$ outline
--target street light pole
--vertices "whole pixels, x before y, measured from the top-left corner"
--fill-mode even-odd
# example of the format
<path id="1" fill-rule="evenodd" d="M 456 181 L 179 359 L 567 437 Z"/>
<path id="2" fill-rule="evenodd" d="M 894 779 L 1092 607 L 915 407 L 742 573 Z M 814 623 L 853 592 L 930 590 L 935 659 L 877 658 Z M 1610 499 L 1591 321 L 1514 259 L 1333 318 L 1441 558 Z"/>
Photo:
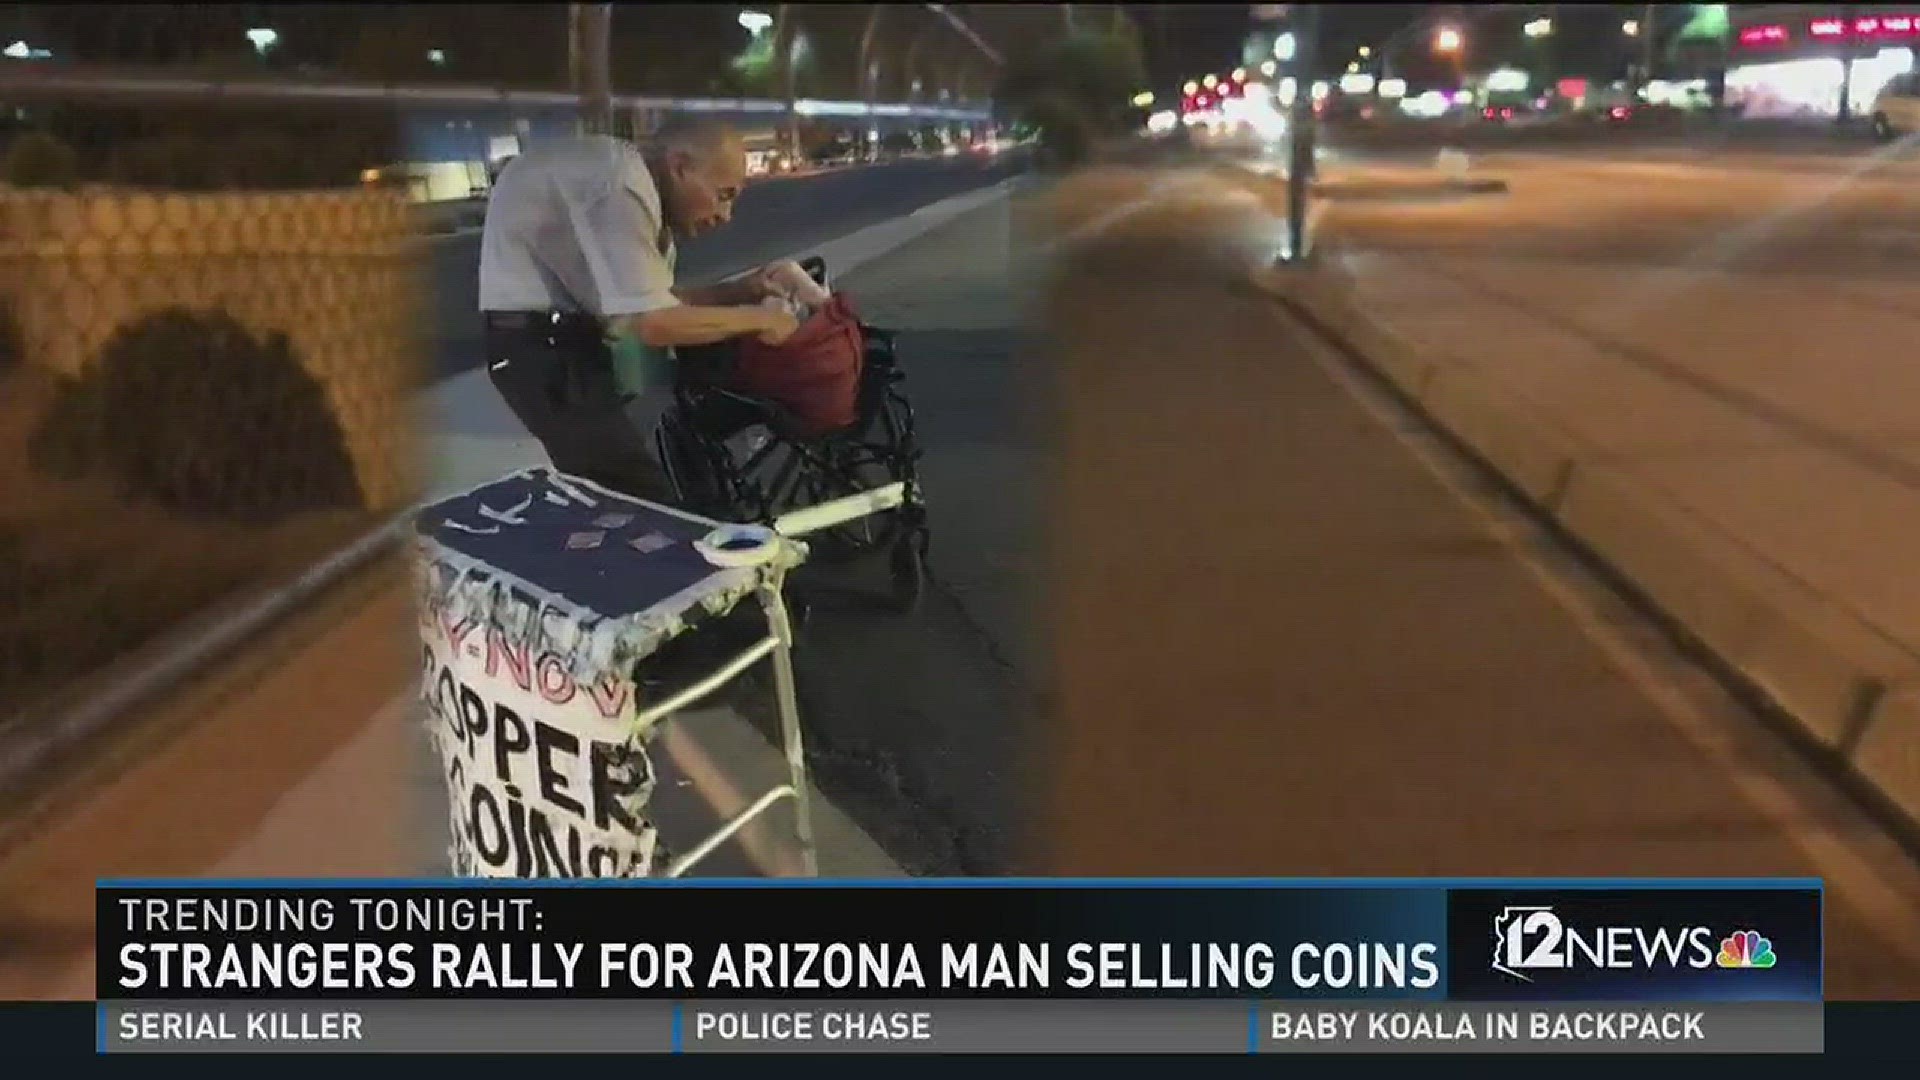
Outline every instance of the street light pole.
<path id="1" fill-rule="evenodd" d="M 1837 123 L 1843 126 L 1850 122 L 1852 111 L 1852 79 L 1854 60 L 1857 52 L 1856 21 L 1857 10 L 1855 5 L 1843 5 L 1840 10 L 1843 26 L 1841 41 L 1841 58 L 1842 68 L 1837 111 Z"/>
<path id="2" fill-rule="evenodd" d="M 884 5 L 876 4 L 872 8 L 861 41 L 859 60 L 859 77 L 863 101 L 869 112 L 869 131 L 873 130 L 872 112 L 875 101 L 877 85 L 877 61 L 872 59 L 873 48 Z M 862 138 L 865 151 L 864 157 L 870 160 L 877 156 L 878 147 L 869 140 Z"/>
<path id="3" fill-rule="evenodd" d="M 586 121 L 592 131 L 605 133 L 611 130 L 612 93 L 610 63 L 610 35 L 613 4 L 608 3 L 586 5 L 584 44 L 586 48 L 584 70 L 586 83 L 582 96 L 586 103 Z"/>
<path id="4" fill-rule="evenodd" d="M 568 86 L 577 95 L 583 94 L 586 85 L 585 70 L 585 4 L 569 3 L 567 11 L 568 46 Z"/>
<path id="5" fill-rule="evenodd" d="M 800 129 L 797 108 L 797 75 L 796 66 L 799 30 L 794 21 L 788 3 L 776 7 L 773 43 L 782 76 L 786 109 L 785 120 L 788 159 L 797 166 L 801 160 Z"/>
<path id="6" fill-rule="evenodd" d="M 1639 31 L 1643 39 L 1643 54 L 1641 68 L 1640 83 L 1641 89 L 1651 82 L 1658 38 L 1656 19 L 1657 13 L 1655 4 L 1648 3 Z"/>
<path id="7" fill-rule="evenodd" d="M 908 84 L 909 100 L 917 101 L 920 93 L 921 81 L 918 57 L 921 48 L 927 38 L 929 28 L 921 28 L 910 41 L 903 64 L 903 68 Z"/>
<path id="8" fill-rule="evenodd" d="M 568 9 L 569 75 L 571 88 L 581 102 L 580 128 L 585 133 L 604 133 L 609 129 L 612 96 L 610 80 L 610 34 L 611 4 L 590 4 L 572 3 Z"/>

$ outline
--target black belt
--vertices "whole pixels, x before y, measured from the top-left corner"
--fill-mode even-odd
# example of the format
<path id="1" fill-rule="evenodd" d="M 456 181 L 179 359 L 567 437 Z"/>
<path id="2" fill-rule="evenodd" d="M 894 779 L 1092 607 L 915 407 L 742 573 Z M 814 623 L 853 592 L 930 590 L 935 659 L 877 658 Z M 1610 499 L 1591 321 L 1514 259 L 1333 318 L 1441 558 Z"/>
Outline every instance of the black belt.
<path id="1" fill-rule="evenodd" d="M 577 312 L 548 311 L 482 311 L 483 322 L 488 329 L 503 330 L 577 330 L 590 328 L 598 332 L 602 326 L 602 321 L 599 317 Z"/>

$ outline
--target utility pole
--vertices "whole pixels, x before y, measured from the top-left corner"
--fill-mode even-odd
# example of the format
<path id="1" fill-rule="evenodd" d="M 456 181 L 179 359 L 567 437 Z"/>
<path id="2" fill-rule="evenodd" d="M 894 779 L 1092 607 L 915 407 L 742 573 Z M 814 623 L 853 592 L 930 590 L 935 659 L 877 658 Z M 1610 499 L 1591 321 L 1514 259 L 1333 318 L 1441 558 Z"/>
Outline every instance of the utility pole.
<path id="1" fill-rule="evenodd" d="M 1287 213 L 1288 247 L 1282 262 L 1299 264 L 1308 258 L 1310 241 L 1306 223 L 1314 171 L 1317 128 L 1312 91 L 1314 62 L 1318 45 L 1321 4 L 1297 4 L 1291 6 L 1295 53 L 1291 66 L 1295 89 L 1288 126 L 1290 157 L 1288 172 Z"/>

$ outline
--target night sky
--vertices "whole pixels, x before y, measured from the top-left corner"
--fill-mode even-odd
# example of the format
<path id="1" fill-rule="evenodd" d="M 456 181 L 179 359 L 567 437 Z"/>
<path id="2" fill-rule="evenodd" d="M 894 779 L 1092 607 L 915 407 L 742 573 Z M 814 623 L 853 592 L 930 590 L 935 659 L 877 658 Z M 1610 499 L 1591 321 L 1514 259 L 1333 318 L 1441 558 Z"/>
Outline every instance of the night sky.
<path id="1" fill-rule="evenodd" d="M 257 23 L 282 30 L 281 58 L 334 63 L 364 37 L 392 37 L 403 29 L 454 57 L 445 75 L 485 80 L 533 69 L 551 81 L 565 75 L 565 7 L 557 4 L 377 5 L 328 4 L 132 5 L 41 4 L 0 6 L 0 29 L 78 59 L 169 62 L 215 53 L 252 55 L 239 31 Z M 1364 43 L 1379 51 L 1395 33 L 1426 19 L 1428 29 L 1404 34 L 1391 71 L 1418 89 L 1457 83 L 1458 73 L 1431 50 L 1431 24 L 1446 20 L 1462 27 L 1468 44 L 1460 65 L 1470 72 L 1514 62 L 1546 75 L 1622 76 L 1644 41 L 1621 34 L 1622 20 L 1646 18 L 1645 4 L 1387 4 L 1323 3 L 1324 35 L 1315 77 L 1337 78 Z M 745 46 L 748 34 L 736 25 L 737 6 L 724 4 L 622 4 L 614 21 L 618 77 L 633 89 L 701 89 L 727 71 L 727 62 Z M 1249 4 L 1125 4 L 1144 38 L 1153 89 L 1164 94 L 1209 73 L 1224 75 L 1242 63 L 1244 41 L 1255 26 Z M 918 74 L 931 77 L 971 64 L 973 89 L 984 89 L 992 73 L 970 44 L 918 5 L 889 5 L 876 38 L 881 56 L 897 59 L 918 51 Z M 1062 4 L 964 4 L 951 7 L 1009 55 L 1064 26 Z M 869 5 L 819 4 L 792 8 L 813 33 L 819 67 L 839 76 L 852 71 Z M 1557 31 L 1547 42 L 1527 40 L 1520 25 L 1542 15 L 1552 15 Z M 882 91 L 904 94 L 905 64 L 881 64 Z M 1667 31 L 1689 18 L 1692 4 L 1659 5 Z M 1092 26 L 1111 6 L 1073 5 L 1076 15 Z M 820 93 L 852 93 L 836 83 L 813 88 Z"/>

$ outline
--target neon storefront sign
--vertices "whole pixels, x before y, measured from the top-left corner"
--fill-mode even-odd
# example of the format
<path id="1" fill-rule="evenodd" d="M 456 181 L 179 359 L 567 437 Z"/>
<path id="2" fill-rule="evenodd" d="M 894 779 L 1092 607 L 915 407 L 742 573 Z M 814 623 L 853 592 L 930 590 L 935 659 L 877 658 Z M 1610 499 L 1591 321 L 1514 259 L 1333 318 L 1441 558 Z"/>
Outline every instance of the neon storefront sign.
<path id="1" fill-rule="evenodd" d="M 1852 25 L 1853 34 L 1857 39 L 1872 40 L 1901 39 L 1920 36 L 1920 14 L 1864 16 L 1854 18 Z M 1748 26 L 1738 32 L 1737 38 L 1740 46 L 1752 48 L 1786 45 L 1793 36 L 1787 26 L 1778 24 Z M 1823 18 L 1810 21 L 1806 27 L 1806 34 L 1815 40 L 1832 41 L 1847 37 L 1848 22 L 1840 18 Z"/>
<path id="2" fill-rule="evenodd" d="M 1747 47 L 1760 47 L 1785 44 L 1789 38 L 1787 28 L 1782 25 L 1763 25 L 1744 28 L 1739 31 L 1738 40 L 1741 45 Z"/>
<path id="3" fill-rule="evenodd" d="M 1909 37 L 1920 31 L 1920 19 L 1910 15 L 1895 16 L 1862 16 L 1853 20 L 1853 29 L 1856 36 L 1864 38 Z M 1821 39 L 1840 38 L 1846 34 L 1847 22 L 1836 17 L 1812 21 L 1808 27 L 1809 35 Z"/>

